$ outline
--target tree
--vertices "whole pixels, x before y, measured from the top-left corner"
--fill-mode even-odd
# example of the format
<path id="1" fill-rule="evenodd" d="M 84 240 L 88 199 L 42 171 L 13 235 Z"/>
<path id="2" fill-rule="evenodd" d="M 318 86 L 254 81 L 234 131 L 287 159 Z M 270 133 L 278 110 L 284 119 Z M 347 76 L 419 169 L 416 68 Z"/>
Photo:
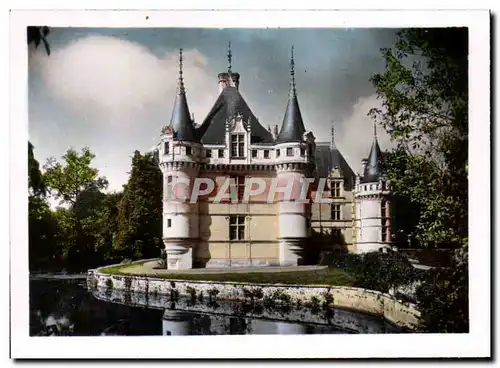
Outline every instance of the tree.
<path id="1" fill-rule="evenodd" d="M 162 174 L 152 153 L 141 155 L 140 151 L 135 151 L 132 161 L 132 168 L 129 180 L 124 189 L 123 197 L 120 202 L 118 212 L 118 230 L 114 247 L 123 257 L 158 257 L 162 246 Z"/>
<path id="2" fill-rule="evenodd" d="M 45 26 L 27 26 L 27 41 L 28 45 L 33 44 L 38 47 L 42 42 L 48 55 L 50 55 L 50 47 L 47 38 L 48 34 L 49 36 L 50 31 L 49 27 Z"/>
<path id="3" fill-rule="evenodd" d="M 45 166 L 44 180 L 48 191 L 56 198 L 61 200 L 61 204 L 67 204 L 68 208 L 60 208 L 54 213 L 57 223 L 58 231 L 57 238 L 58 250 L 65 265 L 69 268 L 79 270 L 95 263 L 95 228 L 89 221 L 95 211 L 99 207 L 104 195 L 100 190 L 106 188 L 108 183 L 104 177 L 99 177 L 97 169 L 91 167 L 91 163 L 95 156 L 87 147 L 79 153 L 71 149 L 63 156 L 64 163 L 60 163 L 51 157 Z"/>
<path id="4" fill-rule="evenodd" d="M 39 196 L 40 195 L 45 195 L 45 187 L 42 174 L 39 167 L 39 162 L 35 159 L 34 152 L 34 146 L 28 141 L 28 187 L 31 195 Z"/>
<path id="5" fill-rule="evenodd" d="M 58 266 L 59 256 L 56 245 L 57 229 L 57 225 L 56 220 L 45 199 L 45 198 L 37 196 L 29 196 L 28 207 L 28 212 L 29 256 L 29 267 L 31 271 L 56 267 Z"/>
<path id="6" fill-rule="evenodd" d="M 372 81 L 382 102 L 382 109 L 371 109 L 370 115 L 383 126 L 397 144 L 397 148 L 383 159 L 394 193 L 406 197 L 418 208 L 418 220 L 414 234 L 420 244 L 429 247 L 457 247 L 459 251 L 454 264 L 448 269 L 437 269 L 426 274 L 417 290 L 418 306 L 422 313 L 422 327 L 425 332 L 468 332 L 468 269 L 467 265 L 468 227 L 468 178 L 467 174 L 468 142 L 468 36 L 466 28 L 444 28 L 440 29 L 406 29 L 398 33 L 398 39 L 394 50 L 388 49 L 382 50 L 387 64 L 385 73 L 373 75 Z"/>
<path id="7" fill-rule="evenodd" d="M 397 148 L 385 159 L 390 181 L 395 194 L 408 197 L 419 209 L 419 220 L 415 230 L 415 235 L 420 244 L 429 247 L 441 246 L 454 247 L 466 246 L 468 242 L 468 179 L 467 175 L 468 139 L 468 48 L 466 28 L 444 28 L 440 29 L 406 29 L 398 33 L 398 39 L 394 49 L 384 49 L 383 53 L 386 63 L 386 69 L 384 73 L 374 75 L 371 79 L 382 102 L 382 108 L 370 110 L 370 115 L 383 126 L 397 144 Z"/>
<path id="8" fill-rule="evenodd" d="M 88 148 L 83 148 L 80 154 L 70 148 L 63 157 L 64 165 L 58 162 L 53 158 L 48 159 L 45 168 L 44 180 L 51 194 L 66 203 L 72 205 L 76 203 L 78 197 L 82 192 L 90 187 L 100 190 L 106 188 L 108 184 L 107 178 L 102 177 L 98 177 L 98 170 L 90 166 L 95 156 Z"/>

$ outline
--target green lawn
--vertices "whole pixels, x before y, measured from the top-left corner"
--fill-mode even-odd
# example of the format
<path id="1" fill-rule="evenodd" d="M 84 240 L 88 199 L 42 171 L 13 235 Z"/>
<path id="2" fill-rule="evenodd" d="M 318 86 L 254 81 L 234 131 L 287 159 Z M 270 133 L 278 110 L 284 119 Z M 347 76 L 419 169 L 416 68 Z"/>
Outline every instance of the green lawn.
<path id="1" fill-rule="evenodd" d="M 153 275 L 141 275 L 167 279 L 197 281 L 207 281 L 264 284 L 289 284 L 312 285 L 352 286 L 354 286 L 355 281 L 353 277 L 341 269 L 323 269 L 321 270 L 302 271 L 290 272 L 289 271 L 283 272 L 276 271 L 253 273 L 223 273 L 219 274 L 215 273 L 198 274 L 178 273 L 157 273 Z M 101 269 L 101 272 L 108 274 L 123 275 L 131 275 L 121 270 L 124 268 L 131 267 L 131 264 L 108 267 Z M 140 266 L 139 262 L 133 266 Z"/>

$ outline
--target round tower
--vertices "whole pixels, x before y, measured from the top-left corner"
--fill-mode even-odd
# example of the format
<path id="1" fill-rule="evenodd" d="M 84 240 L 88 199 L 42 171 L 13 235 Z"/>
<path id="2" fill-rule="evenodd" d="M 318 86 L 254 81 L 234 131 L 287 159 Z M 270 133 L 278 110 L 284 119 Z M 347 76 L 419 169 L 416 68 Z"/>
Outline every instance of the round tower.
<path id="1" fill-rule="evenodd" d="M 357 176 L 355 188 L 356 228 L 356 253 L 364 253 L 374 251 L 385 251 L 390 248 L 391 239 L 390 228 L 390 202 L 391 194 L 389 184 L 382 171 L 381 164 L 382 154 L 377 139 L 375 127 L 374 130 L 374 140 L 370 150 L 369 157 L 362 161 L 363 169 L 363 176 Z"/>
<path id="2" fill-rule="evenodd" d="M 167 269 L 192 269 L 193 252 L 198 236 L 198 203 L 191 203 L 190 198 L 194 181 L 198 174 L 200 161 L 203 155 L 203 148 L 199 142 L 189 110 L 187 102 L 182 73 L 182 48 L 180 54 L 178 90 L 175 100 L 170 124 L 162 130 L 159 154 L 159 163 L 163 176 L 163 239 L 167 256 Z"/>
<path id="3" fill-rule="evenodd" d="M 300 110 L 296 91 L 295 82 L 293 47 L 292 48 L 290 70 L 290 85 L 288 102 L 281 130 L 276 140 L 275 150 L 276 150 L 277 194 L 279 225 L 280 265 L 300 265 L 305 245 L 304 240 L 309 237 L 310 205 L 304 198 L 303 187 L 309 184 L 306 179 L 312 171 L 314 160 L 313 156 L 314 148 L 314 138 L 311 132 L 306 134 Z"/>

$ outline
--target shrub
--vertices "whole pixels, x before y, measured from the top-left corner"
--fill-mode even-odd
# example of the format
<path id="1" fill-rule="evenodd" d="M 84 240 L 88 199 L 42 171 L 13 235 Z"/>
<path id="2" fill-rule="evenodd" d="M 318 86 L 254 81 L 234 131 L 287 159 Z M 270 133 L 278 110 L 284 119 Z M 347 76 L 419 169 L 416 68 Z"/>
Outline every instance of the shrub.
<path id="1" fill-rule="evenodd" d="M 311 299 L 310 303 L 308 303 L 308 305 L 311 309 L 313 312 L 317 312 L 319 309 L 320 305 L 320 301 L 316 296 L 312 296 Z"/>
<path id="2" fill-rule="evenodd" d="M 105 286 L 109 289 L 113 288 L 113 280 L 111 278 L 107 278 L 105 282 Z"/>
<path id="3" fill-rule="evenodd" d="M 427 332 L 442 333 L 465 333 L 469 332 L 468 280 L 468 262 L 455 263 L 454 267 L 429 270 L 422 283 L 416 290 L 417 303 L 417 307 L 422 313 L 420 330 Z"/>
<path id="4" fill-rule="evenodd" d="M 132 279 L 130 277 L 126 277 L 124 282 L 126 290 L 130 290 L 132 282 Z"/>
<path id="5" fill-rule="evenodd" d="M 190 299 L 192 303 L 195 303 L 196 301 L 196 289 L 194 287 L 188 286 L 186 288 L 187 293 L 190 295 Z"/>
<path id="6" fill-rule="evenodd" d="M 162 249 L 160 255 L 160 257 L 158 261 L 159 266 L 166 269 L 167 267 L 167 253 L 165 249 Z"/>
<path id="7" fill-rule="evenodd" d="M 291 296 L 282 290 L 275 290 L 272 295 L 272 299 L 273 299 L 280 302 L 282 304 L 290 304 L 291 300 Z"/>
<path id="8" fill-rule="evenodd" d="M 212 288 L 207 291 L 210 301 L 211 300 L 215 299 L 218 294 L 219 294 L 219 290 L 216 288 Z"/>
<path id="9" fill-rule="evenodd" d="M 322 294 L 324 299 L 323 306 L 324 309 L 328 309 L 329 308 L 333 305 L 334 301 L 333 295 L 329 292 L 326 292 Z"/>
<path id="10" fill-rule="evenodd" d="M 416 279 L 417 275 L 417 271 L 411 264 L 407 257 L 396 252 L 380 253 L 382 252 L 370 252 L 359 255 L 350 254 L 343 259 L 342 263 L 345 271 L 353 275 L 356 279 L 355 284 L 360 287 L 387 293 L 391 289 L 399 286 L 408 284 Z"/>

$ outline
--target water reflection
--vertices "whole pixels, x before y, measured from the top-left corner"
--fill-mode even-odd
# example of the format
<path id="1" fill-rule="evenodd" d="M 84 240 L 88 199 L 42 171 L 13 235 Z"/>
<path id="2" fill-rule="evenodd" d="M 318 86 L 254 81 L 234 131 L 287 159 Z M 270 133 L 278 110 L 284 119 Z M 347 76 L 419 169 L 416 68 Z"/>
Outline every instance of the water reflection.
<path id="1" fill-rule="evenodd" d="M 30 280 L 30 335 L 35 336 L 60 336 L 161 335 L 168 336 L 191 335 L 292 334 L 369 333 L 397 333 L 402 331 L 385 321 L 375 317 L 343 310 L 334 310 L 329 313 L 304 310 L 269 310 L 232 302 L 202 303 L 191 304 L 189 300 L 180 299 L 172 302 L 168 296 L 126 293 L 118 291 L 94 289 L 88 292 L 85 279 L 55 278 L 39 278 Z"/>

